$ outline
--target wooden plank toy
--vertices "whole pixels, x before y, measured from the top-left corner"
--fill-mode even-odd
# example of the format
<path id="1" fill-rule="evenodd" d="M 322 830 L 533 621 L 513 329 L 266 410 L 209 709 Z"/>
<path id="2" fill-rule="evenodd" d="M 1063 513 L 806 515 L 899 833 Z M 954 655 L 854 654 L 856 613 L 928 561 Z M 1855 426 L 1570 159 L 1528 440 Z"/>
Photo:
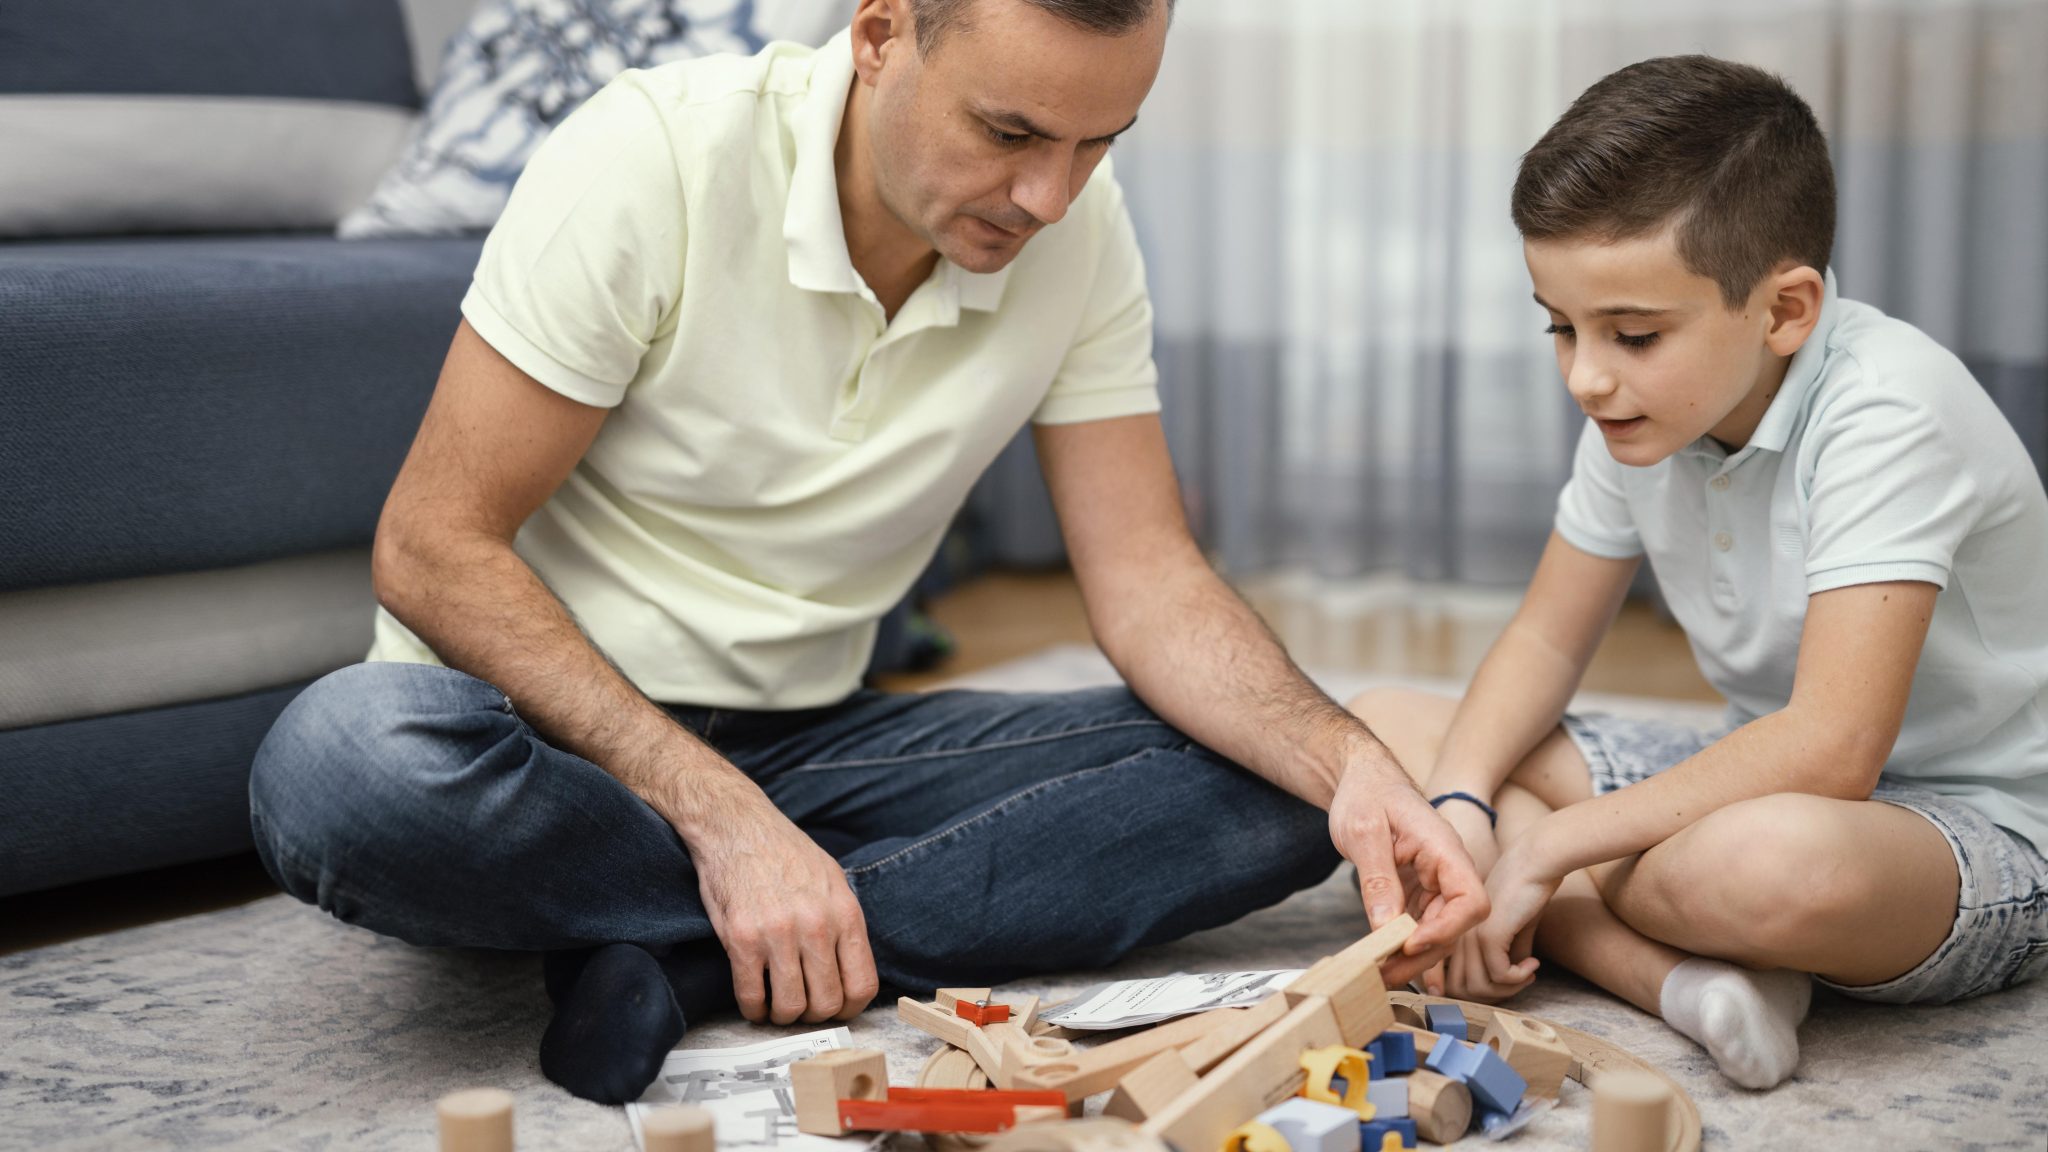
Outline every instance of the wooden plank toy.
<path id="1" fill-rule="evenodd" d="M 850 1100 L 885 1101 L 889 1090 L 886 1057 L 881 1051 L 865 1049 L 837 1049 L 791 1064 L 789 1074 L 800 1133 L 838 1137 L 849 1132 L 839 1113 L 839 1102 Z"/>
<path id="2" fill-rule="evenodd" d="M 1337 1016 L 1345 1044 L 1361 1049 L 1395 1022 L 1379 968 L 1404 945 L 1417 928 L 1413 918 L 1404 914 L 1339 952 L 1318 961 L 1283 990 L 1291 1005 L 1313 995 L 1328 998 Z"/>
<path id="3" fill-rule="evenodd" d="M 885 1099 L 842 1099 L 836 1102 L 837 1121 L 844 1131 L 894 1131 L 948 1133 L 1002 1132 L 1021 1124 L 1066 1118 L 1066 1100 L 1058 1093 L 986 1091 L 946 1089 L 889 1088 Z"/>
<path id="4" fill-rule="evenodd" d="M 1033 1064 L 1019 1071 L 1012 1086 L 1021 1089 L 1053 1089 L 1063 1091 L 1073 1103 L 1116 1086 L 1127 1074 L 1165 1050 L 1179 1049 L 1187 1063 L 1198 1074 L 1205 1072 L 1253 1036 L 1283 1016 L 1288 1008 L 1282 997 L 1275 996 L 1250 1007 L 1218 1009 L 1165 1022 L 1154 1027 L 1078 1052 L 1069 1058 Z"/>
<path id="5" fill-rule="evenodd" d="M 1182 1094 L 1162 1114 L 1149 1118 L 1142 1129 L 1183 1152 L 1206 1152 L 1220 1147 L 1224 1137 L 1240 1124 L 1298 1092 L 1307 1077 L 1300 1064 L 1303 1052 L 1340 1043 L 1341 1034 L 1336 1015 L 1327 998 L 1310 996 L 1206 1074 L 1194 1089 Z"/>
<path id="6" fill-rule="evenodd" d="M 1123 1120 L 1106 1117 L 1092 1117 L 1085 1119 L 1024 1125 L 992 1138 L 987 1146 L 988 1152 L 1171 1152 L 1164 1143 L 1142 1133 L 1137 1127 Z"/>
<path id="7" fill-rule="evenodd" d="M 1103 1109 L 1105 1114 L 1140 1124 L 1162 1111 L 1183 1093 L 1198 1086 L 1198 1076 L 1179 1050 L 1170 1049 L 1156 1055 L 1124 1076 Z"/>

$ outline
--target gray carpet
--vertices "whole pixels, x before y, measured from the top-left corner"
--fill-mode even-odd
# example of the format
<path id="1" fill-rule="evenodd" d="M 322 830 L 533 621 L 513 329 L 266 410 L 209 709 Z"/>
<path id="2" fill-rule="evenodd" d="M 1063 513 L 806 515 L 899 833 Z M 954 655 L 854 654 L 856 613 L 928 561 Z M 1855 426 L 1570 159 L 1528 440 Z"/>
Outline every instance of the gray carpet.
<path id="1" fill-rule="evenodd" d="M 281 895 L 238 908 L 0 958 L 0 1149 L 230 1148 L 269 1149 L 432 1149 L 434 1098 L 462 1086 L 499 1085 L 516 1094 L 522 1148 L 625 1150 L 631 1142 L 624 1111 L 577 1102 L 543 1081 L 534 1059 L 547 1008 L 532 957 L 416 949 L 336 922 Z M 1879 1008 L 1823 997 L 1803 1033 L 1804 1059 L 1794 1080 L 1769 1093 L 1746 1093 L 1722 1079 L 1702 1052 L 1651 1018 L 1564 975 L 1542 979 L 1515 1007 L 1615 1040 L 1678 1077 L 1701 1105 L 1709 1148 L 2048 1149 L 2048 983 L 1946 1008 Z M 1100 980 L 1171 972 L 1300 966 L 1343 945 L 1364 929 L 1347 868 L 1321 886 L 1235 924 L 1134 956 L 1110 972 L 1073 973 L 1019 985 L 1052 1001 Z M 974 678 L 982 686 L 1023 689 L 1101 682 L 1107 670 L 1091 651 L 1067 648 Z M 855 1043 L 887 1049 L 895 1079 L 907 1083 L 933 1042 L 896 1022 L 886 1005 L 853 1022 Z M 1588 1099 L 1570 1084 L 1563 1105 L 1513 1141 L 1527 1151 L 1586 1148 Z M 737 1044 L 778 1031 L 725 1020 L 692 1030 L 688 1046 Z M 1706 720 L 1701 711 L 1644 701 L 1607 702 L 1631 710 Z M 1325 681 L 1336 692 L 1356 690 L 1358 682 Z"/>

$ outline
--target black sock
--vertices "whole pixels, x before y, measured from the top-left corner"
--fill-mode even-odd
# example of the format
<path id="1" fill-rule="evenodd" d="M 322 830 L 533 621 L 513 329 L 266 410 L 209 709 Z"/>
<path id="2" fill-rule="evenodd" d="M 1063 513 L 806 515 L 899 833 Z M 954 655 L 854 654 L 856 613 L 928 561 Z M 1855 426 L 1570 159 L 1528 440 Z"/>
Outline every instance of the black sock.
<path id="1" fill-rule="evenodd" d="M 575 1095 L 602 1104 L 620 1104 L 638 1099 L 660 1071 L 664 1057 L 683 1037 L 687 1023 L 660 965 L 648 951 L 623 942 L 599 948 L 587 955 L 557 1000 L 557 1010 L 540 1043 L 540 1063 L 545 1076 Z M 573 965 L 566 960 L 556 963 L 565 977 Z"/>

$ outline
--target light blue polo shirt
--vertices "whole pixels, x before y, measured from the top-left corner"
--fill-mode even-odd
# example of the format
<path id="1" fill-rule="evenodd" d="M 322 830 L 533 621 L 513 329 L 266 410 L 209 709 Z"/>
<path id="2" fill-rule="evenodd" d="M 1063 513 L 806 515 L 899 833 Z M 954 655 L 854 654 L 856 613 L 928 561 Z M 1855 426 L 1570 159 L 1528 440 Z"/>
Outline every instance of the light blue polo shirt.
<path id="1" fill-rule="evenodd" d="M 2048 854 L 2048 495 L 2016 433 L 1959 359 L 1914 327 L 1839 295 L 1829 274 L 1822 314 L 1748 444 L 1731 455 L 1707 436 L 1660 463 L 1640 468 L 1615 462 L 1590 420 L 1580 439 L 1572 476 L 1561 494 L 1555 528 L 1575 548 L 1610 559 L 1645 555 L 1705 677 L 1728 699 L 1730 724 L 1743 724 L 1788 705 L 1809 595 L 1855 584 L 1921 580 L 1941 587 L 1899 737 L 1884 770 L 1888 777 L 1963 800 Z"/>

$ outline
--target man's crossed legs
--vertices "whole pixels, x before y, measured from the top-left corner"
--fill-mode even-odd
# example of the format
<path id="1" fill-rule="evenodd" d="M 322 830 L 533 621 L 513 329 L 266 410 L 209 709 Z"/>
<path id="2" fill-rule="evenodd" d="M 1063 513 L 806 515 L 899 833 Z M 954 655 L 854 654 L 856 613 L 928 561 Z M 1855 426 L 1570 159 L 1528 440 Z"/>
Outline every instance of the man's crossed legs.
<path id="1" fill-rule="evenodd" d="M 1138 948 L 1225 923 L 1320 881 L 1339 863 L 1324 813 L 1209 752 L 1158 719 L 1124 688 L 1046 694 L 861 692 L 833 707 L 778 713 L 672 707 L 673 716 L 756 782 L 779 809 L 838 860 L 864 912 L 879 978 L 900 990 L 995 984 L 1035 972 L 1101 967 Z M 673 1028 L 647 1024 L 626 1071 L 567 1067 L 564 1039 L 548 1072 L 580 1095 L 621 1099 L 636 1096 L 686 1022 L 732 1005 L 732 982 L 682 840 L 660 815 L 600 767 L 545 743 L 491 684 L 443 667 L 374 662 L 341 670 L 312 685 L 284 713 L 258 752 L 251 779 L 252 828 L 264 862 L 284 890 L 345 920 L 415 944 L 550 952 L 558 1032 L 575 997 L 617 1002 L 632 981 L 615 970 L 575 977 L 587 951 L 624 942 L 659 958 L 673 1002 Z"/>

